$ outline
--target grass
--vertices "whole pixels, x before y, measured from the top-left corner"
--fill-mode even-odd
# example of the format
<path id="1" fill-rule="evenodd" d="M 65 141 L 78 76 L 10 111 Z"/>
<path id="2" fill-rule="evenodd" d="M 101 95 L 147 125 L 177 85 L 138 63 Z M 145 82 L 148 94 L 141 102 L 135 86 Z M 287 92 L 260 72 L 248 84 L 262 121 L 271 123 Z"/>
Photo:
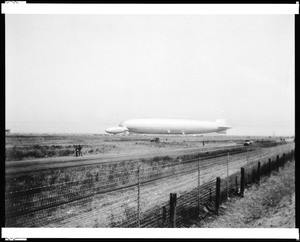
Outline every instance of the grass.
<path id="1" fill-rule="evenodd" d="M 5 137 L 6 157 L 6 161 L 19 160 L 34 158 L 40 158 L 58 156 L 64 156 L 75 155 L 74 145 L 81 144 L 84 148 L 82 151 L 83 155 L 88 154 L 95 154 L 128 150 L 128 147 L 140 150 L 150 149 L 178 147 L 184 147 L 188 146 L 195 147 L 200 145 L 202 148 L 202 142 L 204 138 L 206 143 L 217 142 L 216 139 L 220 142 L 242 142 L 246 137 L 242 137 L 218 136 L 217 138 L 213 136 L 202 137 L 184 136 L 169 136 L 171 137 L 163 136 L 159 138 L 163 141 L 154 145 L 149 141 L 156 136 L 130 136 L 126 137 L 118 136 L 106 136 L 84 135 L 24 135 L 16 135 L 9 135 Z M 260 138 L 269 139 L 266 137 L 255 137 L 255 139 Z M 266 145 L 271 142 L 265 142 Z"/>
<path id="2" fill-rule="evenodd" d="M 219 217 L 213 214 L 208 213 L 205 217 L 200 220 L 198 219 L 192 219 L 185 221 L 184 227 L 218 228 L 249 228 L 260 227 L 264 228 L 269 227 L 293 227 L 293 221 L 295 218 L 294 204 L 292 202 L 295 191 L 295 162 L 287 162 L 284 169 L 280 169 L 279 172 L 273 171 L 270 178 L 266 176 L 261 179 L 260 185 L 253 184 L 250 188 L 245 190 L 244 198 L 237 197 L 233 197 L 221 205 Z"/>
<path id="3" fill-rule="evenodd" d="M 80 184 L 70 188 L 68 184 L 59 186 L 56 188 L 63 188 L 63 190 L 58 189 L 42 188 L 42 191 L 36 191 L 36 196 L 40 198 L 51 196 L 55 197 L 61 193 L 66 195 L 71 194 L 78 197 L 87 195 L 93 192 L 94 186 L 103 186 L 103 190 L 118 188 L 125 185 L 135 184 L 137 181 L 137 160 L 128 160 L 115 164 L 109 164 L 87 167 L 48 170 L 41 173 L 33 173 L 17 177 L 7 178 L 8 189 L 15 191 L 35 187 L 47 186 L 72 181 L 79 181 Z M 60 156 L 74 154 L 73 146 L 70 145 L 71 141 L 66 143 L 60 143 L 45 145 L 35 144 L 23 146 L 18 146 L 6 147 L 6 151 L 7 160 L 15 160 L 24 159 L 30 157 Z M 173 174 L 181 169 L 181 166 L 168 166 L 178 161 L 168 156 L 158 156 L 151 159 L 140 160 L 141 172 L 141 180 L 147 180 L 157 178 L 169 174 Z M 86 152 L 102 151 L 115 146 L 113 145 L 98 145 L 94 146 L 85 145 Z M 186 155 L 179 158 L 190 159 L 198 156 L 196 155 Z M 69 198 L 62 196 L 57 199 L 58 202 L 67 200 Z M 132 217 L 132 213 L 129 208 L 124 214 Z M 63 150 L 70 150 L 70 153 L 66 152 Z M 20 202 L 17 198 L 14 202 Z M 87 181 L 80 181 L 87 179 Z"/>
<path id="4" fill-rule="evenodd" d="M 52 146 L 42 145 L 33 145 L 31 146 L 23 146 L 17 147 L 19 146 L 7 147 L 6 150 L 5 154 L 7 162 L 8 161 L 15 160 L 21 160 L 25 158 L 40 158 L 58 156 L 68 156 L 72 154 L 73 156 L 74 152 L 74 148 L 71 146 L 66 147 L 53 145 Z"/>

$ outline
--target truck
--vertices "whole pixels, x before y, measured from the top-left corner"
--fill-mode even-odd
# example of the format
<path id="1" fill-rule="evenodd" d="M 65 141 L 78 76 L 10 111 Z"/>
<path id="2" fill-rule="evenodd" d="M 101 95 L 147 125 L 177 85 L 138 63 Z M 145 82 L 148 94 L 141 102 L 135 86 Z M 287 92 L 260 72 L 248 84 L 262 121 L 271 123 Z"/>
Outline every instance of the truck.
<path id="1" fill-rule="evenodd" d="M 252 145 L 253 141 L 247 140 L 244 141 L 244 146 L 247 146 Z"/>

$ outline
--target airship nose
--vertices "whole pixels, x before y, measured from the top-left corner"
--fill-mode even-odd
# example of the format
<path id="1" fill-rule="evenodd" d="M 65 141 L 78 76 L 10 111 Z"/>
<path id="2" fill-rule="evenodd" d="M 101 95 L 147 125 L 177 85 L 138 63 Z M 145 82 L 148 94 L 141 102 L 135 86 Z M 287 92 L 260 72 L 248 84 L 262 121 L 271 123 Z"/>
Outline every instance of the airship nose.
<path id="1" fill-rule="evenodd" d="M 107 128 L 105 131 L 105 132 L 110 133 L 116 134 L 118 133 L 122 133 L 128 130 L 126 127 L 121 127 L 117 126 L 119 127 L 115 127 Z"/>
<path id="2" fill-rule="evenodd" d="M 109 133 L 113 130 L 111 128 L 107 128 L 106 130 L 105 128 L 105 132 Z"/>

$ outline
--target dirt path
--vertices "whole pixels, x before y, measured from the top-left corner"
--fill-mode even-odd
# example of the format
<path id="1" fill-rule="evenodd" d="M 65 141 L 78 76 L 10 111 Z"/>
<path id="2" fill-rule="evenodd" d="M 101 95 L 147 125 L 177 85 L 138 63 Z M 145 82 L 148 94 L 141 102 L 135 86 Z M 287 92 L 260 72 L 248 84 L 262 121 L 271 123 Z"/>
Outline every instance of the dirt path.
<path id="1" fill-rule="evenodd" d="M 132 217 L 133 221 L 136 221 L 137 215 L 137 187 L 103 194 L 98 194 L 91 197 L 50 209 L 46 209 L 35 214 L 27 215 L 17 220 L 20 226 L 34 227 L 38 226 L 49 227 L 113 227 L 112 223 L 124 219 L 124 216 L 128 217 Z M 143 213 L 157 205 L 168 202 L 170 192 L 177 192 L 179 195 L 184 192 L 197 187 L 197 163 L 189 165 L 189 169 L 194 170 L 192 173 L 171 178 L 167 178 L 141 187 L 141 212 Z M 226 158 L 220 157 L 208 161 L 208 167 L 201 172 L 201 184 L 209 181 L 217 176 L 226 176 Z M 241 166 L 246 164 L 245 154 L 237 154 L 230 157 L 230 168 L 229 175 L 239 170 Z M 261 155 L 263 157 L 269 155 L 269 151 L 273 156 L 281 152 L 277 146 L 269 149 L 263 149 L 261 152 L 257 150 L 251 152 L 248 162 L 258 161 Z M 286 145 L 284 149 L 282 146 L 281 150 L 290 150 L 290 145 Z"/>
<path id="2" fill-rule="evenodd" d="M 5 169 L 6 175 L 8 175 L 16 173 L 33 172 L 54 168 L 63 168 L 75 166 L 84 166 L 98 164 L 98 163 L 115 162 L 134 159 L 147 158 L 158 156 L 166 156 L 175 157 L 180 155 L 211 151 L 212 150 L 223 148 L 238 147 L 235 143 L 230 143 L 226 144 L 216 144 L 203 147 L 181 148 L 165 148 L 153 150 L 134 150 L 133 152 L 129 152 L 117 154 L 113 154 L 109 153 L 107 154 L 87 155 L 83 157 L 53 157 L 38 159 L 34 159 L 18 161 L 10 161 L 5 163 Z"/>
<path id="3" fill-rule="evenodd" d="M 221 205 L 220 212 L 220 216 L 211 215 L 200 221 L 189 221 L 192 223 L 186 226 L 188 227 L 215 228 L 283 228 L 295 228 L 295 169 L 295 162 L 287 164 L 285 168 L 279 171 L 279 173 L 273 172 L 272 177 L 264 177 L 260 186 L 254 185 L 250 188 L 246 190 L 243 198 L 237 197 L 232 198 Z"/>

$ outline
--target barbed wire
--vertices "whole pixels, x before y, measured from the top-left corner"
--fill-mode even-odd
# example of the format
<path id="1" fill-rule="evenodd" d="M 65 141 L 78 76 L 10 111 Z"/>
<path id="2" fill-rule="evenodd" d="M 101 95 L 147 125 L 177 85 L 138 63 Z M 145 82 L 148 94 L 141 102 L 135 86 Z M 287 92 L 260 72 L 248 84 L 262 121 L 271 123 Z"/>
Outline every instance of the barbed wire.
<path id="1" fill-rule="evenodd" d="M 70 185 L 81 185 L 80 182 L 86 182 L 84 181 L 95 182 L 94 177 L 90 178 L 87 178 L 74 181 L 70 181 L 61 183 L 56 183 L 52 185 L 49 185 L 37 187 L 26 189 L 14 191 L 7 191 L 4 195 L 19 193 L 24 192 L 28 192 L 40 189 L 51 188 L 56 188 L 57 186 Z M 208 156 L 201 158 L 196 158 L 184 160 L 179 162 L 175 162 L 170 164 L 166 164 L 156 165 L 155 168 L 164 168 L 162 167 L 170 168 L 171 166 L 175 166 L 195 161 L 198 161 L 198 159 L 202 160 L 206 160 L 210 158 L 215 158 L 219 156 L 217 155 L 213 155 L 215 156 Z M 126 173 L 130 172 L 130 173 L 138 171 L 137 167 L 136 169 L 126 170 L 118 172 L 114 172 L 114 177 L 123 177 L 124 173 Z M 143 171 L 150 170 L 147 172 L 153 172 L 153 167 L 145 167 L 142 169 Z M 101 172 L 110 171 L 112 170 L 110 169 L 101 169 Z M 216 162 L 209 164 L 210 166 L 218 163 L 218 161 L 214 161 Z M 230 155 L 237 154 L 241 153 L 242 152 L 239 152 L 235 153 L 229 153 Z M 203 164 L 205 169 L 206 168 L 204 164 Z M 95 173 L 98 174 L 99 177 L 99 173 Z M 146 174 L 145 171 L 144 174 Z M 223 157 L 223 152 L 222 155 Z"/>
<path id="2" fill-rule="evenodd" d="M 156 181 L 158 181 L 165 178 L 174 176 L 173 177 L 173 178 L 179 175 L 185 175 L 191 173 L 196 173 L 194 174 L 196 177 L 193 179 L 188 180 L 184 183 L 178 183 L 178 185 L 174 187 L 182 187 L 180 188 L 184 189 L 185 184 L 193 183 L 193 182 L 197 181 L 198 177 L 196 176 L 197 169 L 196 168 L 198 160 L 196 157 L 195 159 L 191 159 L 193 163 L 191 167 L 189 167 L 183 171 L 179 171 L 169 176 L 156 179 Z M 220 170 L 220 173 L 224 167 L 224 160 L 221 159 L 220 161 L 215 161 L 210 164 L 210 165 L 217 166 L 215 165 L 223 166 L 218 168 L 219 169 L 214 168 L 214 172 L 216 176 Z M 206 195 L 206 196 L 214 190 L 213 186 L 211 189 L 210 187 L 210 192 L 207 191 L 205 194 L 201 194 L 201 196 Z M 233 187 L 235 186 L 234 181 L 231 181 L 231 183 L 229 183 L 229 186 Z M 258 161 L 254 159 L 253 162 L 249 162 L 249 167 L 252 163 Z M 171 190 L 175 188 L 173 187 L 166 190 L 165 190 L 166 191 L 173 191 Z M 195 188 L 190 189 L 189 191 L 193 191 L 192 190 L 198 187 L 195 183 Z M 254 155 L 257 159 L 260 153 Z M 221 184 L 221 187 L 223 188 L 226 186 Z M 262 160 L 261 155 L 258 159 Z M 203 187 L 200 186 L 201 189 L 204 189 L 204 185 Z M 251 173 L 251 168 L 249 168 L 249 173 L 250 171 Z M 249 175 L 248 170 L 247 171 L 247 175 Z M 61 194 L 61 196 L 65 195 L 66 194 Z M 203 176 L 206 174 L 200 174 Z M 47 199 L 47 197 L 46 197 L 42 199 Z M 144 183 L 140 186 L 145 185 Z M 147 181 L 146 182 L 150 183 L 151 182 Z M 276 157 L 276 154 L 273 156 Z M 88 179 L 83 179 L 86 180 L 90 180 Z M 82 185 L 86 185 L 84 184 L 79 184 Z M 155 190 L 155 186 L 153 189 Z M 155 203 L 156 202 L 152 203 L 155 204 Z M 64 189 L 63 187 L 62 190 Z M 52 198 L 54 197 L 49 197 Z"/>
<path id="3" fill-rule="evenodd" d="M 34 190 L 50 188 L 56 188 L 57 186 L 68 185 L 68 186 L 72 184 L 73 182 L 76 186 L 80 182 L 88 181 L 93 182 L 93 178 L 83 178 L 85 179 L 80 179 L 75 181 L 71 181 L 60 183 L 54 183 L 56 184 L 42 186 L 25 189 L 21 190 L 7 191 L 6 190 L 5 195 L 18 193 L 23 192 L 29 192 Z M 210 156 L 206 156 L 201 158 L 197 158 L 187 159 L 169 164 L 165 164 L 157 165 L 154 167 L 161 168 L 166 167 L 168 168 L 172 166 L 176 166 L 181 164 L 190 163 L 188 162 L 198 161 L 198 159 L 202 160 L 206 160 L 211 158 L 215 158 L 219 156 L 220 154 L 220 158 L 223 154 L 224 153 Z M 115 177 L 117 174 L 122 175 L 125 173 L 130 172 L 137 172 L 139 168 L 135 168 L 135 169 L 121 171 L 119 172 L 114 172 Z M 143 170 L 150 170 L 149 172 L 153 171 L 153 167 L 144 167 Z M 101 172 L 110 171 L 111 173 L 111 169 L 101 169 Z"/>

